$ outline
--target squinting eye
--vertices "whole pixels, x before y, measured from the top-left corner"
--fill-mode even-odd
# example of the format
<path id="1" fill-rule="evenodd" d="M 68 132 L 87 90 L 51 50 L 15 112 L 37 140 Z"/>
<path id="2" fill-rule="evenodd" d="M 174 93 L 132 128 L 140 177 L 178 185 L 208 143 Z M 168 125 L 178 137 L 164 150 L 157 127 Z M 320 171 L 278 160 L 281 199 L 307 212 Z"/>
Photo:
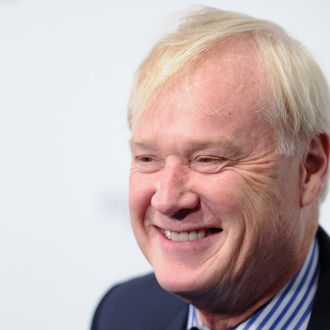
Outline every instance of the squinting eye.
<path id="1" fill-rule="evenodd" d="M 157 171 L 161 166 L 162 165 L 160 159 L 152 155 L 138 155 L 133 157 L 133 167 L 139 171 L 145 173 L 149 173 Z"/>
<path id="2" fill-rule="evenodd" d="M 223 162 L 224 160 L 223 158 L 214 156 L 213 157 L 209 156 L 199 156 L 201 157 L 197 157 L 194 161 L 195 162 L 207 165 L 208 164 L 218 164 L 219 162 Z"/>
<path id="3" fill-rule="evenodd" d="M 135 158 L 137 159 L 136 160 L 139 162 L 145 163 L 149 163 L 153 161 L 154 159 L 152 157 L 148 156 L 139 156 Z"/>
<path id="4" fill-rule="evenodd" d="M 191 163 L 191 168 L 197 171 L 205 173 L 215 173 L 222 169 L 226 162 L 224 158 L 216 156 L 197 156 Z"/>
<path id="5" fill-rule="evenodd" d="M 200 163 L 211 163 L 219 161 L 217 160 L 219 159 L 208 157 L 201 157 L 196 160 Z"/>

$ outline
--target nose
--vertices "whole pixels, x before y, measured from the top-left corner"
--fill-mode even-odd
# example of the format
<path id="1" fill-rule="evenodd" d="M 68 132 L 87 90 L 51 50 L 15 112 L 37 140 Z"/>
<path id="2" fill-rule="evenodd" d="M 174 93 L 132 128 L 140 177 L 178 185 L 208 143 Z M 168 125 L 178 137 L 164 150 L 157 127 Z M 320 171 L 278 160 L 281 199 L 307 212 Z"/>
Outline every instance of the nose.
<path id="1" fill-rule="evenodd" d="M 151 205 L 159 212 L 167 216 L 175 217 L 177 214 L 179 219 L 184 214 L 186 214 L 198 207 L 199 203 L 199 198 L 197 194 L 189 189 L 189 171 L 180 160 L 169 157 L 166 160 L 165 166 L 159 174 L 158 182 L 156 182 L 156 190 L 151 200 Z"/>

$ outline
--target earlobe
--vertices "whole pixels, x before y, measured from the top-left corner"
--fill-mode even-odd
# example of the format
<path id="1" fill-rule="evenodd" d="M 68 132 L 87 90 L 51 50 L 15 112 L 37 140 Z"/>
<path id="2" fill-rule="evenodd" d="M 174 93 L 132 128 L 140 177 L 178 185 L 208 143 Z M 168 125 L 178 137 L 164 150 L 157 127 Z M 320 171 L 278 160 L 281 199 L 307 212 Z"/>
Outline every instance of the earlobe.
<path id="1" fill-rule="evenodd" d="M 325 134 L 320 134 L 313 137 L 310 142 L 309 148 L 306 152 L 303 160 L 302 161 L 302 183 L 301 205 L 304 206 L 308 205 L 317 200 L 325 185 L 327 178 L 328 167 L 329 157 L 329 148 L 330 144 L 329 139 L 329 135 Z"/>

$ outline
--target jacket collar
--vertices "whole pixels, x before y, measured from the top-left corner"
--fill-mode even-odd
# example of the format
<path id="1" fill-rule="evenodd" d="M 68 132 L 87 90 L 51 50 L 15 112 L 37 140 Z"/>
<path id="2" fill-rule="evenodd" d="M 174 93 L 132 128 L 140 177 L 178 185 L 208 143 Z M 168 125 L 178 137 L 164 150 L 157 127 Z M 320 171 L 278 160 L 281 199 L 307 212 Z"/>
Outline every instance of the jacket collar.
<path id="1" fill-rule="evenodd" d="M 188 311 L 188 304 L 184 303 L 177 311 L 176 315 L 174 315 L 171 319 L 169 323 L 164 329 L 165 330 L 186 330 Z"/>
<path id="2" fill-rule="evenodd" d="M 329 314 L 330 308 L 330 239 L 326 232 L 320 227 L 319 228 L 317 234 L 318 241 L 320 250 L 320 272 L 318 286 L 315 297 L 312 312 L 311 318 L 309 322 L 307 330 L 330 329 L 330 318 Z"/>

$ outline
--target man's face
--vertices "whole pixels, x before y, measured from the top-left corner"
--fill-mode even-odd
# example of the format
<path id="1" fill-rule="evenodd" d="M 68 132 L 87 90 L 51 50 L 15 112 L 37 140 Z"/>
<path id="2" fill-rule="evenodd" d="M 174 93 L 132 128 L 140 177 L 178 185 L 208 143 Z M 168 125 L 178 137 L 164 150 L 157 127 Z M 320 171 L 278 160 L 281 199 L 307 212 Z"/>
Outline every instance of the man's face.
<path id="1" fill-rule="evenodd" d="M 299 173 L 300 159 L 296 156 L 281 156 L 276 153 L 276 137 L 273 130 L 262 114 L 263 108 L 271 106 L 270 93 L 264 85 L 262 69 L 256 58 L 253 48 L 247 45 L 235 50 L 227 45 L 217 54 L 213 54 L 186 78 L 179 79 L 162 90 L 155 101 L 139 118 L 132 128 L 132 163 L 130 181 L 130 209 L 132 226 L 139 246 L 153 267 L 159 282 L 164 288 L 192 300 L 208 296 L 218 300 L 220 305 L 235 296 L 235 289 L 242 295 L 257 295 L 265 290 L 280 277 L 288 274 L 299 259 L 304 235 L 300 217 Z"/>

